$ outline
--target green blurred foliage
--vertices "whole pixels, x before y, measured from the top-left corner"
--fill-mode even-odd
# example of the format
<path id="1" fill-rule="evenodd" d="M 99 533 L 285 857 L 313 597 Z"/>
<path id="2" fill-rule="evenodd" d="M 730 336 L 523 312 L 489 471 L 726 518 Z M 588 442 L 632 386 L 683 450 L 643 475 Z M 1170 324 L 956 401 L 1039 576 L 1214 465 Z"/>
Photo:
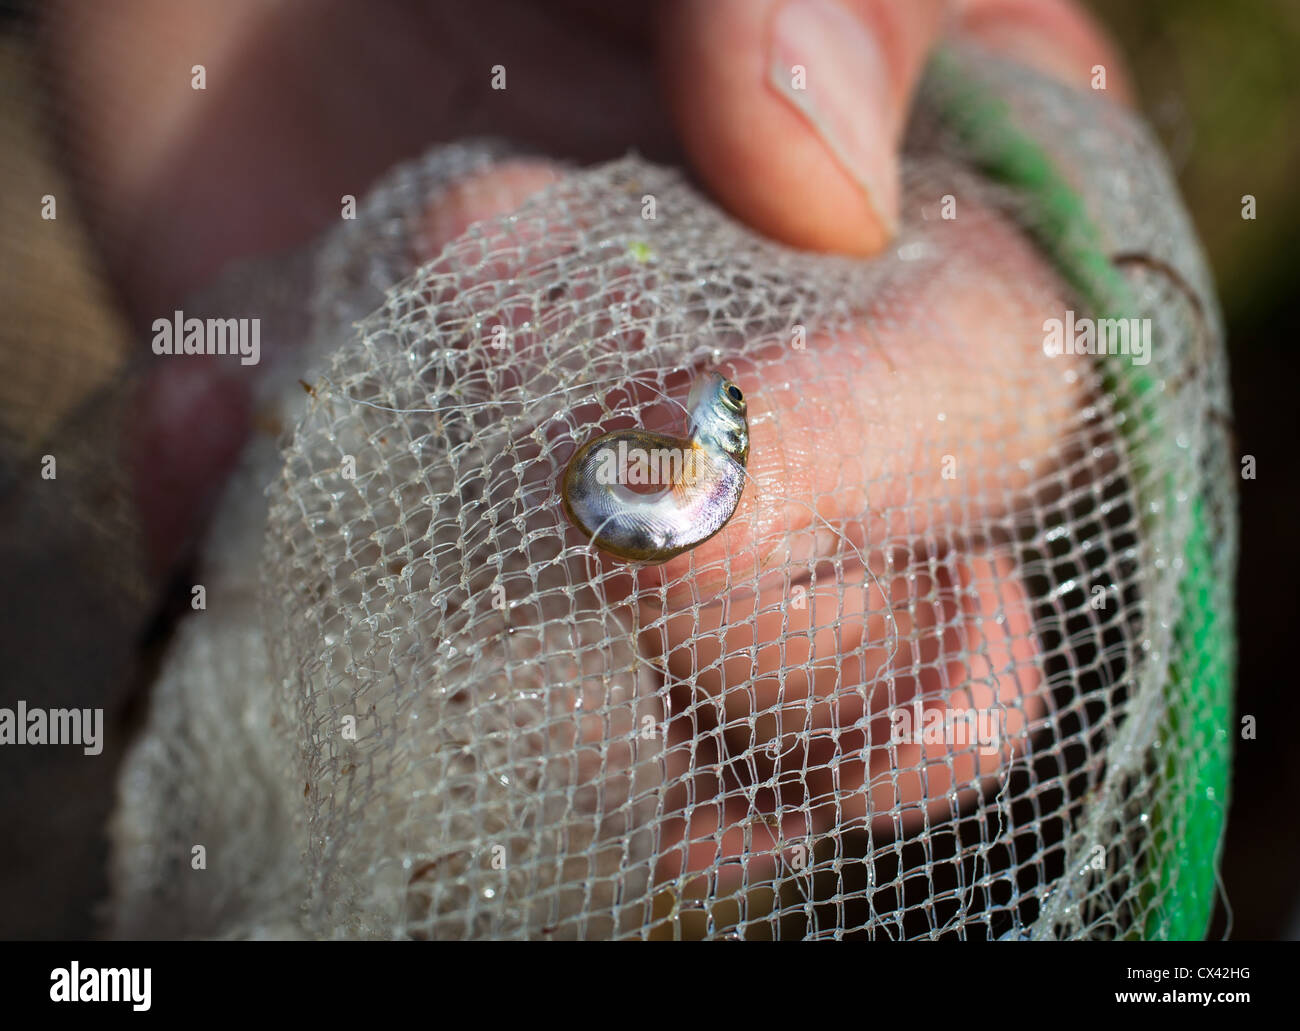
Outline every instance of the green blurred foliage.
<path id="1" fill-rule="evenodd" d="M 1300 1 L 1281 0 L 1085 0 L 1123 49 L 1142 109 L 1165 144 L 1214 271 L 1229 328 L 1229 347 L 1251 347 L 1257 335 L 1232 331 L 1256 326 L 1272 312 L 1293 304 L 1300 221 Z M 1242 219 L 1242 196 L 1256 197 L 1256 220 Z"/>

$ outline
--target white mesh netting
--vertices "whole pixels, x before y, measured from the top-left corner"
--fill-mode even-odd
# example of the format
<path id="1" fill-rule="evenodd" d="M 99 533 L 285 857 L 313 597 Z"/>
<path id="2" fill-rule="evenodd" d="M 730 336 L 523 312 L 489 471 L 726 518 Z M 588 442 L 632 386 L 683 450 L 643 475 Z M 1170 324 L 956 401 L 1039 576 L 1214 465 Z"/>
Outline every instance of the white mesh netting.
<path id="1" fill-rule="evenodd" d="M 993 185 L 945 116 L 942 82 L 928 85 L 908 139 L 903 230 L 884 256 L 867 262 L 798 253 L 762 240 L 718 211 L 677 173 L 634 158 L 566 175 L 509 215 L 472 225 L 425 264 L 415 265 L 430 203 L 509 154 L 495 143 L 443 147 L 391 174 L 348 221 L 297 264 L 310 396 L 282 368 L 264 394 L 288 432 L 254 441 L 213 528 L 201 571 L 209 606 L 182 623 L 157 683 L 149 723 L 124 772 L 115 829 L 113 927 L 117 934 L 469 937 L 1109 937 L 1177 932 L 1180 907 L 1205 907 L 1186 858 L 1207 835 L 1205 776 L 1181 773 L 1190 754 L 1227 754 L 1212 690 L 1228 673 L 1211 640 L 1225 637 L 1234 546 L 1221 331 L 1200 255 L 1159 154 L 1129 115 L 1034 77 L 964 56 L 959 67 L 1037 141 L 1076 192 L 1153 343 L 1139 381 L 1116 367 L 1130 357 L 1044 354 L 1044 319 L 1088 314 L 1075 286 L 1035 247 L 1054 226 L 1009 185 Z M 748 396 L 752 443 L 745 497 L 724 534 L 666 565 L 638 567 L 598 554 L 564 515 L 558 485 L 572 451 L 598 432 L 633 426 L 674 433 L 693 377 L 720 367 Z M 265 272 L 231 279 L 223 314 L 264 312 Z"/>

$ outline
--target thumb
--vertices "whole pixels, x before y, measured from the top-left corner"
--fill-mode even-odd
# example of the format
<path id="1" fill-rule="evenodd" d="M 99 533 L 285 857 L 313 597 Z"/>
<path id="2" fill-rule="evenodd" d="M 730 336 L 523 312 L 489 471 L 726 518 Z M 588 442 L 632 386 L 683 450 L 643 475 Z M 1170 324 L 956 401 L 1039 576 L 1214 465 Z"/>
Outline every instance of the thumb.
<path id="1" fill-rule="evenodd" d="M 870 255 L 885 245 L 897 226 L 900 198 L 898 149 L 910 99 L 931 45 L 946 26 L 947 0 L 677 0 L 665 8 L 659 35 L 660 62 L 670 103 L 687 153 L 696 170 L 719 201 L 760 232 L 802 248 Z"/>

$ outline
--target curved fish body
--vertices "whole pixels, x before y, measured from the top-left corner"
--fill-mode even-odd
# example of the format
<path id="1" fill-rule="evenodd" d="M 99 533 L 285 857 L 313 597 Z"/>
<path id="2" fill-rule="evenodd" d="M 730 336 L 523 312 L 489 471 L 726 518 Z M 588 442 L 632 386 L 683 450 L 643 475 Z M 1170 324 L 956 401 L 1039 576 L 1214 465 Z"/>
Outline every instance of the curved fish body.
<path id="1" fill-rule="evenodd" d="M 735 512 L 744 490 L 749 443 L 745 398 L 737 386 L 714 371 L 698 379 L 688 400 L 689 424 L 684 438 L 636 429 L 619 430 L 596 437 L 579 448 L 566 468 L 561 494 L 567 515 L 601 549 L 634 562 L 661 563 L 701 544 L 719 532 Z M 632 489 L 636 484 L 648 488 L 640 491 Z"/>

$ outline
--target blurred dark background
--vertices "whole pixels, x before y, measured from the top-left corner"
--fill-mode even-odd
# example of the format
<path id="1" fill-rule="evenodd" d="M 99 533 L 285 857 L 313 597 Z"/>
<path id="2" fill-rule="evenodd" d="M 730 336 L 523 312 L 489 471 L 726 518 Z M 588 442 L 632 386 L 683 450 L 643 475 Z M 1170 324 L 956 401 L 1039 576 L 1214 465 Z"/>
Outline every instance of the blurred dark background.
<path id="1" fill-rule="evenodd" d="M 1238 714 L 1257 718 L 1257 739 L 1238 742 L 1223 874 L 1234 939 L 1300 939 L 1300 829 L 1296 819 L 1300 766 L 1288 728 L 1300 727 L 1295 597 L 1300 590 L 1300 550 L 1287 531 L 1300 507 L 1294 450 L 1298 438 L 1297 269 L 1300 264 L 1300 74 L 1300 3 L 1290 0 L 1225 3 L 1220 0 L 1086 0 L 1126 53 L 1144 112 L 1165 144 L 1215 273 L 1228 330 L 1239 451 L 1257 458 L 1258 478 L 1241 482 Z M 122 315 L 91 248 L 70 218 L 60 234 L 43 233 L 33 198 L 48 193 L 71 196 L 50 137 L 49 113 L 37 102 L 42 67 L 29 40 L 34 4 L 0 0 L 0 309 L 0 492 L 11 489 L 14 464 L 117 376 L 130 339 Z M 0 937 L 84 937 L 94 933 L 93 905 L 103 895 L 105 848 L 97 830 L 111 799 L 111 772 L 88 784 L 57 765 L 36 765 L 0 780 L 5 846 L 0 851 Z M 86 697 L 65 704 L 107 704 L 120 727 L 139 717 L 129 696 L 92 700 L 106 668 L 133 668 L 136 684 L 147 674 L 148 662 L 126 654 L 67 649 L 30 614 L 57 609 L 66 582 L 112 583 L 97 611 L 128 626 L 143 587 L 85 568 L 79 542 L 67 542 L 63 572 L 33 562 L 21 536 L 42 530 L 39 512 L 5 516 L 0 561 L 26 555 L 23 593 L 0 602 L 8 626 L 30 625 L 25 661 L 58 665 L 66 682 L 81 684 Z M 0 655 L 11 688 L 38 675 L 13 655 Z M 111 734 L 99 771 L 116 769 L 117 747 Z M 1256 197 L 1257 219 L 1241 219 L 1242 195 Z M 1228 933 L 1228 911 L 1221 905 L 1211 934 Z M 114 514 L 106 510 L 101 521 L 112 540 Z M 65 847 L 48 848 L 50 835 Z"/>
<path id="2" fill-rule="evenodd" d="M 1295 447 L 1300 436 L 1296 386 L 1300 379 L 1300 292 L 1300 74 L 1295 63 L 1300 39 L 1300 5 L 1291 0 L 1223 3 L 1212 0 L 1088 0 L 1089 5 L 1119 41 L 1138 87 L 1140 106 L 1164 142 L 1214 272 L 1226 321 L 1239 452 L 1257 458 L 1258 478 L 1240 482 L 1241 541 L 1238 586 L 1238 716 L 1256 716 L 1257 739 L 1236 742 L 1232 800 L 1222 874 L 1232 913 L 1233 938 L 1300 940 L 1300 826 L 1296 819 L 1300 766 L 1289 730 L 1300 726 L 1295 654 L 1300 567 L 1296 540 L 1289 532 L 1300 504 Z M 1243 220 L 1241 197 L 1249 193 L 1257 199 L 1257 219 Z M 1223 935 L 1228 923 L 1222 905 L 1211 934 Z"/>

